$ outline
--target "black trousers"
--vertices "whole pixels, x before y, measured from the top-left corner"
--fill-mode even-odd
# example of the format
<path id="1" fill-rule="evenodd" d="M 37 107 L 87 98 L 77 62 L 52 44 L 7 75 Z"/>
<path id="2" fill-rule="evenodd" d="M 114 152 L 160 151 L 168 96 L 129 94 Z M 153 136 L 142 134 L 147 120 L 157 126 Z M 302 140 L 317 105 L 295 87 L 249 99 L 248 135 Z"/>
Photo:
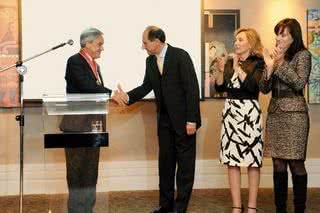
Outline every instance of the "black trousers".
<path id="1" fill-rule="evenodd" d="M 196 148 L 196 134 L 189 136 L 185 133 L 181 135 L 177 134 L 174 130 L 168 115 L 165 113 L 161 113 L 158 123 L 159 151 L 159 179 L 160 197 L 159 204 L 170 212 L 175 210 L 180 213 L 185 213 L 191 196 L 194 181 Z M 175 178 L 176 176 L 177 194 L 176 198 L 174 201 Z M 175 169 L 177 164 L 177 170 Z"/>
<path id="2" fill-rule="evenodd" d="M 96 199 L 96 187 L 98 174 L 99 156 L 100 148 L 82 147 L 80 148 L 66 148 L 65 150 L 67 173 L 67 180 L 69 193 L 68 204 L 68 213 L 92 213 L 93 209 Z"/>

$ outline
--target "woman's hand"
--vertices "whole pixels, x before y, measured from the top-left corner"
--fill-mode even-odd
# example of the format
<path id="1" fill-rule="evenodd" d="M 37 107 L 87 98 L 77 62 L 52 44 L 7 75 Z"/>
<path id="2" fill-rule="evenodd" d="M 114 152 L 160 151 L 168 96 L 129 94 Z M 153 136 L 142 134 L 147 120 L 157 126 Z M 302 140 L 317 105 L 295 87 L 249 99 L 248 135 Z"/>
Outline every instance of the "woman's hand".
<path id="1" fill-rule="evenodd" d="M 245 79 L 247 74 L 243 71 L 239 64 L 240 57 L 238 57 L 240 56 L 234 53 L 230 53 L 232 54 L 228 54 L 230 55 L 228 56 L 233 58 L 233 66 L 234 74 L 232 79 L 234 79 L 238 77 L 239 77 L 241 81 L 245 81 L 243 80 Z"/>
<path id="2" fill-rule="evenodd" d="M 225 64 L 226 62 L 226 58 L 224 57 L 217 57 L 216 61 L 217 59 L 217 62 L 216 67 L 218 72 L 223 73 L 224 71 Z"/>
<path id="3" fill-rule="evenodd" d="M 220 85 L 222 85 L 224 81 L 224 67 L 226 62 L 226 58 L 224 57 L 219 57 L 215 60 L 217 60 L 216 69 L 217 67 L 217 72 L 215 72 L 213 77 L 215 82 L 215 84 Z"/>
<path id="4" fill-rule="evenodd" d="M 283 63 L 284 59 L 284 54 L 285 52 L 283 48 L 282 49 L 279 45 L 275 47 L 272 54 L 274 59 L 274 63 L 278 65 L 281 65 Z"/>
<path id="5" fill-rule="evenodd" d="M 266 78 L 269 79 L 270 79 L 271 76 L 273 72 L 275 63 L 275 58 L 277 54 L 276 51 L 273 51 L 273 52 L 271 55 L 268 49 L 264 48 L 263 51 L 263 55 L 264 61 L 266 65 L 267 74 Z"/>
<path id="6" fill-rule="evenodd" d="M 233 68 L 235 72 L 240 68 L 239 63 L 239 56 L 238 55 L 234 53 L 230 53 L 229 56 L 230 57 L 234 58 L 233 59 Z"/>

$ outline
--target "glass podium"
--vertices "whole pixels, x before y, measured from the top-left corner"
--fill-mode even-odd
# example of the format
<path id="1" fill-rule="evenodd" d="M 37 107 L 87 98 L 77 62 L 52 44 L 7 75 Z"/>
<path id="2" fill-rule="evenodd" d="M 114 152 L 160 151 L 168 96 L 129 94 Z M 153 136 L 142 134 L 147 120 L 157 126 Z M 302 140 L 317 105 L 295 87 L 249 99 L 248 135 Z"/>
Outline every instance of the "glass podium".
<path id="1" fill-rule="evenodd" d="M 106 124 L 107 104 L 108 96 L 105 94 L 70 94 L 66 96 L 60 95 L 51 96 L 45 95 L 43 97 L 43 102 L 44 130 L 45 128 L 44 140 L 45 148 L 62 148 L 85 147 L 93 147 L 108 146 L 108 134 L 106 131 Z"/>
<path id="2" fill-rule="evenodd" d="M 106 121 L 108 110 L 108 105 L 109 95 L 105 94 L 68 94 L 66 95 L 44 95 L 42 101 L 42 107 L 25 108 L 24 179 L 23 212 L 42 212 L 59 213 L 88 212 L 99 207 L 95 206 L 98 176 L 100 147 L 108 147 L 108 135 Z M 36 202 L 35 205 L 38 209 L 31 210 L 30 202 Z M 98 191 L 104 191 L 102 188 Z"/>

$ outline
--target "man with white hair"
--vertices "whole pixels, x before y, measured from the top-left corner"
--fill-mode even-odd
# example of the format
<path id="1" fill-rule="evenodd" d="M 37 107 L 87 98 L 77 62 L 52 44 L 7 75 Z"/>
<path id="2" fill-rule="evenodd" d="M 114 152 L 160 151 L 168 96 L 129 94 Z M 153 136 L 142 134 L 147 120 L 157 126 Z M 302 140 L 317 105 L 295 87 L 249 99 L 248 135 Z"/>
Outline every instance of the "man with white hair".
<path id="1" fill-rule="evenodd" d="M 69 192 L 68 207 L 68 213 L 92 213 L 96 198 L 96 188 L 98 173 L 99 155 L 100 147 L 79 147 L 75 148 L 65 148 L 67 171 L 67 179 Z M 66 93 L 111 93 L 112 91 L 104 86 L 102 77 L 99 66 L 95 61 L 95 59 L 100 58 L 101 52 L 104 50 L 103 45 L 104 44 L 103 33 L 99 30 L 95 28 L 88 28 L 81 33 L 80 38 L 80 43 L 81 47 L 80 51 L 68 59 L 65 77 L 66 83 Z M 65 132 L 72 131 L 87 131 L 91 129 L 91 120 L 99 118 L 103 123 L 103 128 L 105 131 L 105 117 L 102 115 L 78 115 L 75 117 L 67 117 L 70 119 L 64 119 L 60 125 L 60 129 Z"/>

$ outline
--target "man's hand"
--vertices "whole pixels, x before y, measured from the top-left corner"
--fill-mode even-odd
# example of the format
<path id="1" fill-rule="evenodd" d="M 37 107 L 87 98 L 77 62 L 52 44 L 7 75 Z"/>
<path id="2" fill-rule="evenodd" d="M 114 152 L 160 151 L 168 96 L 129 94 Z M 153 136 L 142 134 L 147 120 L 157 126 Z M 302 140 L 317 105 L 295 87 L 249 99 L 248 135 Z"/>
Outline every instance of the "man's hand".
<path id="1" fill-rule="evenodd" d="M 119 83 L 118 86 L 118 90 L 115 91 L 113 96 L 111 97 L 113 101 L 115 101 L 118 105 L 123 106 L 125 106 L 128 102 L 128 97 L 127 93 L 125 93 L 122 89 L 121 85 Z"/>
<path id="2" fill-rule="evenodd" d="M 196 133 L 196 123 L 187 122 L 186 127 L 187 136 L 188 135 L 192 135 Z"/>

